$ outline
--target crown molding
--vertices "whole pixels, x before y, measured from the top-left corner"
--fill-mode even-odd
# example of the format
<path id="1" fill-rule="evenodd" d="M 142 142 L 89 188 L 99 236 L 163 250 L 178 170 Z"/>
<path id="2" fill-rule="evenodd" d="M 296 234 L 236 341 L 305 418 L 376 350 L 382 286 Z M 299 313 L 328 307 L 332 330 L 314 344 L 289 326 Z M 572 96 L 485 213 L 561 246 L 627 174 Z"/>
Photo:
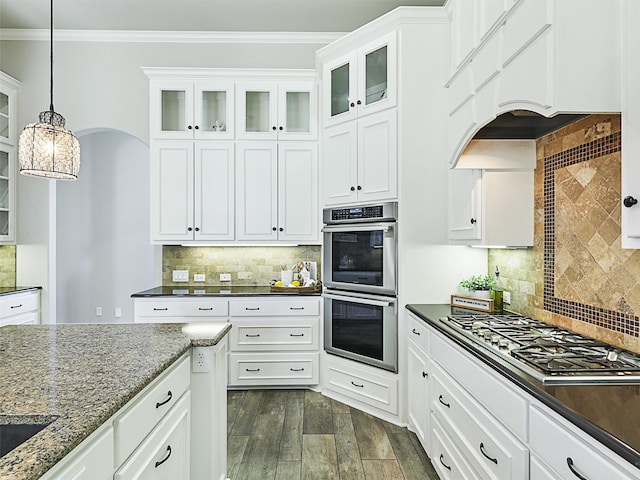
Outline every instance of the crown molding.
<path id="1" fill-rule="evenodd" d="M 55 32 L 55 41 L 74 42 L 111 42 L 134 43 L 196 43 L 203 44 L 212 43 L 227 44 L 256 43 L 279 44 L 313 44 L 326 45 L 342 37 L 347 33 L 340 32 L 257 32 L 221 31 L 217 32 L 199 31 L 141 31 L 107 30 L 57 30 Z M 49 41 L 49 29 L 0 29 L 0 41 Z"/>

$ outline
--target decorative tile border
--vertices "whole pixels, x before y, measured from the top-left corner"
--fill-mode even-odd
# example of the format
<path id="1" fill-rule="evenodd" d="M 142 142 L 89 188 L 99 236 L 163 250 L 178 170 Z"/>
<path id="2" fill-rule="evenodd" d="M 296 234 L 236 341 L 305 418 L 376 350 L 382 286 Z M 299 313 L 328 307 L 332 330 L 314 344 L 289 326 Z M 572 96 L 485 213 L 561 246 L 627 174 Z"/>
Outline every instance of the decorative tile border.
<path id="1" fill-rule="evenodd" d="M 640 317 L 555 297 L 555 274 L 554 270 L 555 262 L 555 173 L 557 169 L 621 151 L 621 132 L 616 132 L 607 136 L 560 152 L 544 158 L 544 309 L 553 313 L 572 318 L 598 326 L 637 337 L 639 336 Z"/>

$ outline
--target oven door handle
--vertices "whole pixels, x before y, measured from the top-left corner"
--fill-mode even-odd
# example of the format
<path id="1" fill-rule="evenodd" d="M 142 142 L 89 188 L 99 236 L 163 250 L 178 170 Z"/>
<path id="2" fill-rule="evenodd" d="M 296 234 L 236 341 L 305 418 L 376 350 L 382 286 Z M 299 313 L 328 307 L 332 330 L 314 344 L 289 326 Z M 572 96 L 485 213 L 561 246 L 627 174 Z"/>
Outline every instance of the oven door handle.
<path id="1" fill-rule="evenodd" d="M 339 300 L 349 302 L 382 307 L 388 307 L 394 303 L 390 301 L 383 301 L 370 299 L 339 295 L 324 293 L 323 297 L 335 300 Z"/>
<path id="2" fill-rule="evenodd" d="M 368 231 L 381 231 L 385 233 L 393 230 L 393 225 L 385 224 L 362 224 L 364 225 L 340 226 L 326 226 L 322 228 L 322 232 L 333 233 L 365 232 Z"/>

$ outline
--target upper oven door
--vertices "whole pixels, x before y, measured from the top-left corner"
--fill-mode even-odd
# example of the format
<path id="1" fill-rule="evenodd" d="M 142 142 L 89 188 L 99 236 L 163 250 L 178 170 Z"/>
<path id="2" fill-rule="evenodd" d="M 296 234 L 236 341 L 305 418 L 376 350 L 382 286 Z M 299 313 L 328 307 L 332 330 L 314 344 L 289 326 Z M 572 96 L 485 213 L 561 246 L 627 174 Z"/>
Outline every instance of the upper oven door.
<path id="1" fill-rule="evenodd" d="M 351 225 L 333 225 L 325 226 L 323 230 L 323 280 L 326 287 L 362 292 L 390 295 L 396 295 L 396 250 L 397 246 L 396 229 L 396 224 L 391 222 Z"/>

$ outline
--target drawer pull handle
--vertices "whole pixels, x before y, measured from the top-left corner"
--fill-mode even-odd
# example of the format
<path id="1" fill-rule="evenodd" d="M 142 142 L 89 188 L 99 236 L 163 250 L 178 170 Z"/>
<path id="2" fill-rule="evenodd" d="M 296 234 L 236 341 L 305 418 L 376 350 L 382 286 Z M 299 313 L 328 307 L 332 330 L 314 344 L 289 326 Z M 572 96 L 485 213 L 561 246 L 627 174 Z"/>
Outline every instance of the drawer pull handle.
<path id="1" fill-rule="evenodd" d="M 305 371 L 304 370 L 304 368 L 297 368 L 299 369 L 294 368 L 290 368 L 290 371 L 295 372 Z"/>
<path id="2" fill-rule="evenodd" d="M 168 445 L 166 451 L 167 452 L 165 456 L 162 460 L 155 462 L 155 468 L 157 468 L 164 463 L 170 458 L 172 451 L 171 447 L 172 446 Z"/>
<path id="3" fill-rule="evenodd" d="M 214 310 L 213 307 L 206 308 L 200 307 L 199 307 L 198 311 L 212 311 Z"/>
<path id="4" fill-rule="evenodd" d="M 444 461 L 443 458 L 444 458 L 442 453 L 439 458 L 440 462 L 444 467 L 450 471 L 451 471 L 451 466 L 447 465 Z"/>
<path id="5" fill-rule="evenodd" d="M 246 337 L 253 338 L 260 337 L 260 334 L 245 334 Z"/>
<path id="6" fill-rule="evenodd" d="M 495 458 L 490 457 L 486 452 L 485 449 L 484 444 L 481 442 L 479 447 L 481 452 L 486 458 L 492 462 L 497 465 L 498 463 L 497 459 Z"/>
<path id="7" fill-rule="evenodd" d="M 428 378 L 428 373 L 423 371 L 422 374 L 423 378 Z"/>
<path id="8" fill-rule="evenodd" d="M 248 372 L 259 372 L 260 370 L 259 368 L 253 369 L 246 368 L 245 370 Z"/>
<path id="9" fill-rule="evenodd" d="M 568 466 L 570 470 L 575 476 L 581 480 L 589 480 L 581 474 L 575 469 L 574 464 L 574 463 L 571 457 L 567 457 L 566 461 Z"/>
<path id="10" fill-rule="evenodd" d="M 414 334 L 420 336 L 421 334 L 420 332 L 416 331 L 415 327 L 414 329 L 413 327 L 412 332 Z"/>
<path id="11" fill-rule="evenodd" d="M 354 383 L 355 382 L 351 381 L 351 384 L 356 387 L 360 388 L 364 388 L 364 387 L 363 383 L 362 385 Z"/>
<path id="12" fill-rule="evenodd" d="M 168 311 L 168 307 L 160 308 L 154 307 L 153 310 L 156 311 Z"/>
<path id="13" fill-rule="evenodd" d="M 291 333 L 290 336 L 293 337 L 302 337 L 305 335 L 303 334 L 295 334 Z"/>
<path id="14" fill-rule="evenodd" d="M 245 310 L 248 311 L 259 311 L 260 309 L 260 307 L 245 307 Z"/>
<path id="15" fill-rule="evenodd" d="M 304 310 L 304 307 L 290 307 L 290 310 Z"/>
<path id="16" fill-rule="evenodd" d="M 20 308 L 24 305 L 20 304 L 18 305 L 13 305 L 9 308 L 13 309 L 16 308 Z"/>
<path id="17" fill-rule="evenodd" d="M 452 407 L 450 405 L 450 404 L 445 402 L 442 396 L 443 395 L 439 395 L 438 399 L 441 404 L 448 408 Z"/>
<path id="18" fill-rule="evenodd" d="M 161 402 L 157 402 L 156 404 L 156 408 L 160 408 L 159 407 L 164 405 L 171 401 L 172 397 L 172 392 L 169 390 L 167 394 L 167 399 Z"/>

